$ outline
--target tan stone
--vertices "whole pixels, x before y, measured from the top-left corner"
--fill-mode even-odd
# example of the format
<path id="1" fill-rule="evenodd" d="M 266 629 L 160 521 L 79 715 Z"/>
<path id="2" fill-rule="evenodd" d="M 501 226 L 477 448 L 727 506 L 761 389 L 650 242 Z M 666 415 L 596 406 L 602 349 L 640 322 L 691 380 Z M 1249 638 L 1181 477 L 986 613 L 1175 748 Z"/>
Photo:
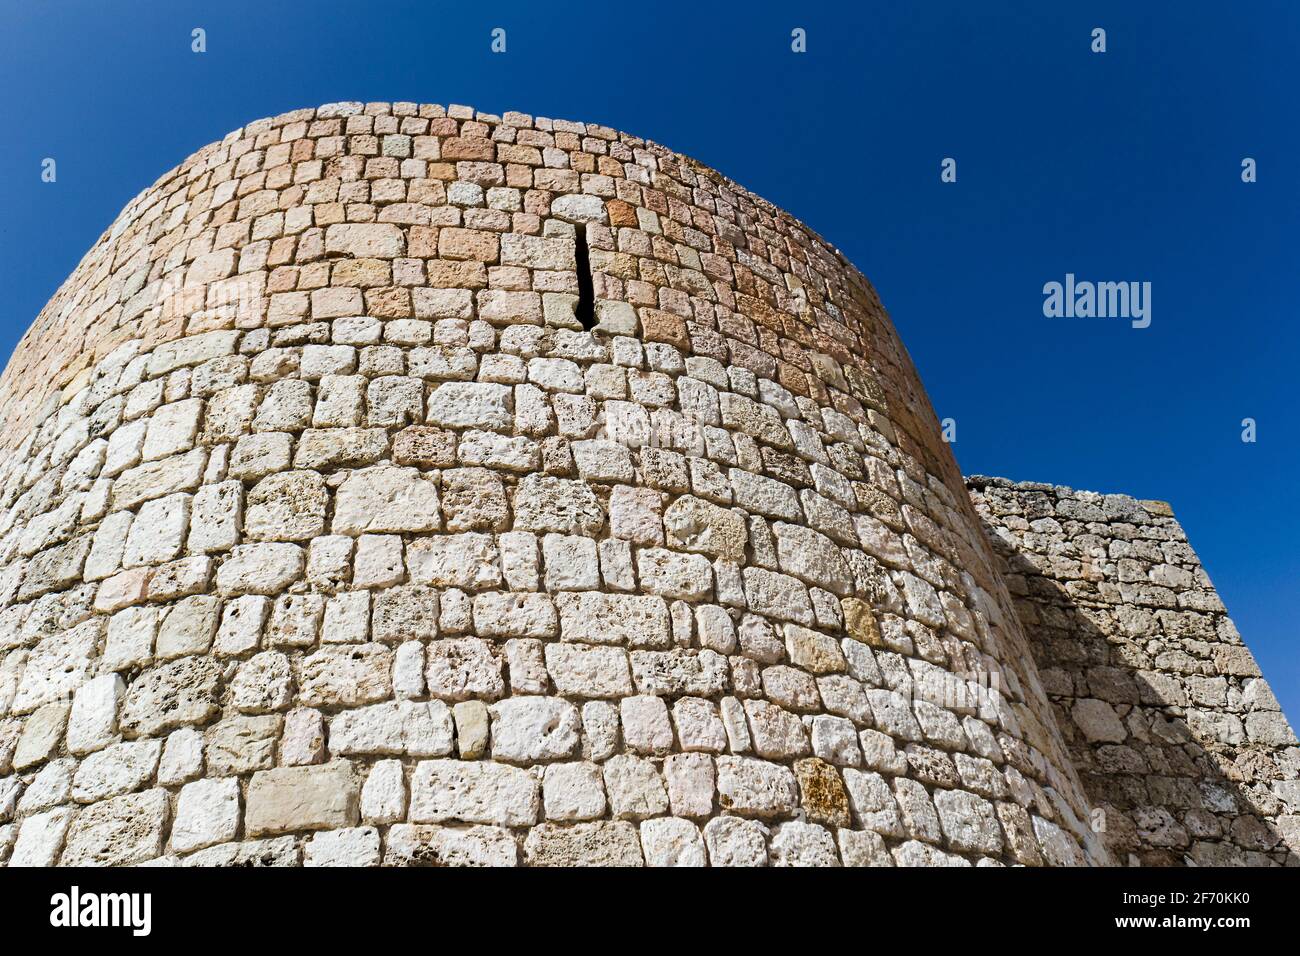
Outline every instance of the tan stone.
<path id="1" fill-rule="evenodd" d="M 254 773 L 249 784 L 246 799 L 245 825 L 250 836 L 270 835 L 303 830 L 327 829 L 353 825 L 358 821 L 360 785 L 349 763 L 344 760 L 319 766 L 285 767 Z"/>

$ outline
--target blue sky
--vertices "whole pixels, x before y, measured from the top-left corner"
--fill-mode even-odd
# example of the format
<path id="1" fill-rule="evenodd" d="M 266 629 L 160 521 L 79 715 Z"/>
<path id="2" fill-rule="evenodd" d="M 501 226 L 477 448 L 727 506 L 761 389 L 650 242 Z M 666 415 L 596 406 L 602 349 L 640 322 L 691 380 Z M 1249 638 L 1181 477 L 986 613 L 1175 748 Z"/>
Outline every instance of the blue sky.
<path id="1" fill-rule="evenodd" d="M 955 451 L 963 470 L 1169 500 L 1289 714 L 1300 718 L 1300 660 L 1295 641 L 1300 598 L 1300 509 L 1292 493 L 1300 463 L 1297 388 L 1300 190 L 1297 186 L 1300 5 L 1282 0 L 1252 3 L 753 3 L 725 6 L 662 0 L 652 5 L 497 3 L 42 2 L 0 0 L 0 88 L 7 93 L 0 130 L 0 351 L 6 355 L 44 303 L 126 202 L 190 152 L 255 118 L 335 100 L 413 100 L 598 122 L 654 139 L 702 160 L 798 216 L 840 248 L 877 286 L 941 416 L 957 420 Z M 1044 318 L 1042 286 L 1070 272 L 1082 279 L 1152 282 L 1152 326 L 1138 330 L 1122 319 Z M 42 158 L 58 160 L 57 184 L 39 182 Z M 507 54 L 489 52 L 492 28 L 507 30 Z M 790 53 L 792 28 L 807 30 L 807 54 Z M 957 159 L 957 183 L 940 183 L 942 158 Z M 1258 183 L 1241 183 L 1242 158 L 1257 159 Z M 1107 53 L 1090 52 L 1092 28 L 1107 29 Z M 207 53 L 189 51 L 193 27 L 207 30 Z M 1257 420 L 1258 442 L 1241 442 L 1241 420 Z"/>

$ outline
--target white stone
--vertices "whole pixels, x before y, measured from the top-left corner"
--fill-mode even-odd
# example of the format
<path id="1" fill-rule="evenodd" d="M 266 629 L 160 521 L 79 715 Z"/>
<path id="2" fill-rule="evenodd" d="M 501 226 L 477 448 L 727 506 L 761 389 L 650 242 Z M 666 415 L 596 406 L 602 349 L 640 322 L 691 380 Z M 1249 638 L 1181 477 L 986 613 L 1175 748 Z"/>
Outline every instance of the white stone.
<path id="1" fill-rule="evenodd" d="M 259 646 L 262 630 L 269 615 L 271 606 L 269 598 L 259 595 L 246 595 L 226 602 L 213 644 L 214 653 L 220 656 L 238 656 L 255 649 Z"/>
<path id="2" fill-rule="evenodd" d="M 240 819 L 240 797 L 239 782 L 235 777 L 216 780 L 199 780 L 185 785 L 181 790 L 177 802 L 171 837 L 172 848 L 177 852 L 184 853 L 232 840 L 236 837 Z"/>
<path id="3" fill-rule="evenodd" d="M 399 822 L 405 817 L 407 802 L 407 788 L 401 760 L 385 759 L 375 763 L 367 777 L 361 793 L 361 818 L 369 823 L 382 824 Z"/>
<path id="4" fill-rule="evenodd" d="M 254 714 L 268 713 L 286 709 L 292 701 L 292 677 L 290 661 L 285 654 L 275 651 L 265 651 L 254 655 L 246 661 L 240 664 L 230 684 L 231 701 L 239 712 Z"/>
<path id="5" fill-rule="evenodd" d="M 792 812 L 798 805 L 796 781 L 792 772 L 786 766 L 752 758 L 724 756 L 717 758 L 717 783 L 721 808 L 745 816 L 767 818 L 783 816 Z"/>
<path id="6" fill-rule="evenodd" d="M 434 389 L 428 400 L 427 421 L 431 424 L 454 428 L 481 428 L 489 430 L 508 431 L 513 423 L 512 396 L 510 386 L 490 383 L 444 382 Z"/>
<path id="7" fill-rule="evenodd" d="M 548 820 L 569 821 L 597 819 L 604 814 L 606 806 L 604 788 L 600 769 L 596 764 L 584 762 L 550 764 L 546 768 L 543 783 L 543 796 L 545 815 Z"/>
<path id="8" fill-rule="evenodd" d="M 428 760 L 417 764 L 412 783 L 410 821 L 417 823 L 457 822 L 493 824 L 515 827 L 536 823 L 540 804 L 537 779 L 527 770 L 491 762 L 447 760 Z"/>
<path id="9" fill-rule="evenodd" d="M 698 827 L 690 821 L 674 817 L 663 817 L 643 821 L 640 825 L 640 836 L 647 866 L 655 867 L 702 867 L 708 865 L 705 844 Z"/>
<path id="10" fill-rule="evenodd" d="M 150 461 L 161 459 L 193 448 L 204 403 L 199 399 L 189 399 L 162 406 L 152 413 L 142 450 L 143 460 Z"/>
<path id="11" fill-rule="evenodd" d="M 69 753 L 83 754 L 105 747 L 114 740 L 117 734 L 117 710 L 125 691 L 125 683 L 117 673 L 108 673 L 95 678 L 78 688 L 74 697 L 66 730 L 65 743 Z"/>
<path id="12" fill-rule="evenodd" d="M 89 755 L 83 760 L 74 777 L 72 795 L 79 802 L 88 803 L 98 801 L 139 788 L 152 779 L 158 764 L 163 743 L 159 739 L 119 743 Z"/>
<path id="13" fill-rule="evenodd" d="M 768 865 L 767 837 L 769 833 L 764 825 L 756 821 L 733 816 L 720 816 L 710 820 L 704 827 L 704 838 L 708 848 L 710 866 L 718 867 L 760 867 Z"/>
<path id="14" fill-rule="evenodd" d="M 357 538 L 355 559 L 352 571 L 352 584 L 359 588 L 381 588 L 401 584 L 406 578 L 402 537 L 392 534 L 377 535 L 365 534 Z"/>
<path id="15" fill-rule="evenodd" d="M 772 834 L 770 846 L 772 865 L 779 867 L 836 867 L 841 865 L 833 837 L 829 831 L 819 825 L 797 821 L 788 821 L 777 826 Z"/>
<path id="16" fill-rule="evenodd" d="M 566 758 L 575 754 L 578 748 L 580 721 L 578 711 L 571 702 L 557 698 L 539 697 L 519 697 L 501 700 L 489 708 L 492 721 L 492 754 L 495 759 L 514 763 L 529 764 Z"/>
<path id="17" fill-rule="evenodd" d="M 666 704 L 660 697 L 649 695 L 625 696 L 620 703 L 620 713 L 625 745 L 633 752 L 648 755 L 659 755 L 667 753 L 673 748 L 674 735 Z M 614 649 L 592 648 L 598 652 L 607 652 Z"/>
<path id="18" fill-rule="evenodd" d="M 709 755 L 698 753 L 679 753 L 670 755 L 664 760 L 664 775 L 667 782 L 669 798 L 673 814 L 680 817 L 701 818 L 712 815 L 714 807 L 715 785 L 716 778 L 713 760 Z"/>
<path id="19" fill-rule="evenodd" d="M 453 744 L 453 723 L 449 708 L 440 701 L 419 702 L 405 700 L 393 702 L 385 702 L 340 713 L 331 719 L 329 725 L 329 748 L 332 753 L 345 756 L 375 754 L 405 755 L 419 757 L 441 756 L 451 753 Z"/>
<path id="20" fill-rule="evenodd" d="M 321 628 L 321 640 L 328 644 L 363 644 L 368 640 L 370 628 L 370 591 L 350 591 L 335 595 L 325 602 L 325 618 Z"/>
<path id="21" fill-rule="evenodd" d="M 290 541 L 307 541 L 323 532 L 328 502 L 324 478 L 314 471 L 298 470 L 272 474 L 259 481 L 249 493 L 244 520 L 244 531 L 251 540 Z"/>
<path id="22" fill-rule="evenodd" d="M 600 578 L 596 544 L 594 540 L 585 536 L 553 534 L 546 534 L 542 541 L 546 586 L 550 591 L 561 591 L 594 590 L 600 587 Z"/>
<path id="23" fill-rule="evenodd" d="M 398 645 L 395 651 L 393 669 L 393 687 L 396 694 L 403 698 L 413 698 L 423 696 L 426 692 L 425 663 L 424 645 L 419 640 L 408 640 Z"/>
<path id="24" fill-rule="evenodd" d="M 425 865 L 481 867 L 513 867 L 518 863 L 518 848 L 513 833 L 500 827 L 479 825 L 467 827 L 449 826 L 418 826 L 399 824 L 390 828 L 387 835 L 385 865 Z"/>
<path id="25" fill-rule="evenodd" d="M 191 553 L 214 553 L 228 550 L 238 543 L 240 528 L 243 522 L 243 487 L 240 481 L 227 481 L 212 485 L 205 485 L 196 492 L 192 500 L 189 533 L 187 547 Z"/>
<path id="26" fill-rule="evenodd" d="M 380 836 L 378 830 L 373 827 L 364 826 L 316 833 L 306 843 L 304 849 L 304 867 L 363 867 L 378 866 L 380 862 Z"/>
<path id="27" fill-rule="evenodd" d="M 682 697 L 673 703 L 673 719 L 682 751 L 720 753 L 727 749 L 728 741 L 724 725 L 719 715 L 717 705 L 706 699 L 694 697 Z"/>
<path id="28" fill-rule="evenodd" d="M 495 646 L 479 638 L 453 638 L 432 642 L 426 649 L 426 678 L 429 694 L 445 700 L 458 701 L 473 699 L 493 700 L 502 696 L 505 690 L 501 662 Z"/>
<path id="29" fill-rule="evenodd" d="M 162 563 L 176 558 L 181 552 L 189 525 L 190 495 L 176 494 L 146 502 L 141 506 L 128 534 L 122 556 L 122 566 L 128 568 Z"/>
<path id="30" fill-rule="evenodd" d="M 414 540 L 407 548 L 407 566 L 412 580 L 419 583 L 474 591 L 499 586 L 502 579 L 500 553 L 493 535 L 471 532 L 457 535 L 443 535 L 424 537 Z"/>
<path id="31" fill-rule="evenodd" d="M 187 727 L 174 731 L 167 737 L 157 772 L 159 785 L 172 786 L 190 781 L 200 776 L 203 766 L 203 734 L 196 729 Z"/>
<path id="32" fill-rule="evenodd" d="M 697 600 L 708 598 L 712 592 L 713 581 L 711 564 L 705 556 L 682 554 L 659 548 L 648 548 L 640 551 L 637 556 L 637 570 L 642 586 L 646 591 L 672 599 Z"/>
<path id="33" fill-rule="evenodd" d="M 441 518 L 436 485 L 414 468 L 385 465 L 353 471 L 337 490 L 331 531 L 337 534 L 420 532 L 435 530 L 440 527 Z"/>
<path id="34" fill-rule="evenodd" d="M 626 652 L 620 648 L 591 646 L 563 643 L 548 643 L 545 647 L 546 667 L 559 693 L 566 696 L 590 698 L 621 698 L 633 692 L 633 685 Z"/>
<path id="35" fill-rule="evenodd" d="M 305 565 L 305 555 L 302 548 L 297 545 L 285 543 L 263 543 L 236 546 L 217 572 L 217 587 L 223 595 L 255 594 L 276 595 L 286 590 L 290 584 L 302 576 Z"/>
<path id="36" fill-rule="evenodd" d="M 65 838 L 73 818 L 77 812 L 75 808 L 59 807 L 44 813 L 32 815 L 23 820 L 18 832 L 18 836 L 8 862 L 8 867 L 49 867 L 55 864 L 64 845 Z"/>
<path id="37" fill-rule="evenodd" d="M 613 815 L 618 819 L 639 820 L 665 813 L 668 809 L 668 799 L 662 779 L 654 764 L 647 759 L 627 754 L 620 754 L 609 759 L 602 766 L 603 776 Z"/>

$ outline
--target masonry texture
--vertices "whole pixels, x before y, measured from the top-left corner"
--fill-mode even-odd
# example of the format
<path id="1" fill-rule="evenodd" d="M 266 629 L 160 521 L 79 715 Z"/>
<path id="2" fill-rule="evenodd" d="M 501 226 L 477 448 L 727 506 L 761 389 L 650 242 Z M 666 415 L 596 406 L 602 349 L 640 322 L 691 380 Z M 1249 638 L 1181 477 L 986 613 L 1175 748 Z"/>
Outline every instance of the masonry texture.
<path id="1" fill-rule="evenodd" d="M 997 549 L 1023 625 L 1030 635 L 1039 673 L 1088 794 L 1104 825 L 1103 838 L 1118 860 L 1146 865 L 1173 865 L 1189 860 L 1199 866 L 1295 864 L 1300 841 L 1300 749 L 1290 727 L 1167 504 L 1038 484 L 974 477 L 967 482 Z"/>
<path id="2" fill-rule="evenodd" d="M 836 251 L 787 214 L 680 154 L 601 126 L 410 104 L 334 104 L 252 123 L 197 153 L 131 202 L 38 317 L 0 381 L 0 860 L 12 865 L 1043 865 L 1295 862 L 1298 768 L 1295 739 L 1172 517 L 1151 504 L 985 480 L 968 494 L 911 363 L 868 282 Z"/>

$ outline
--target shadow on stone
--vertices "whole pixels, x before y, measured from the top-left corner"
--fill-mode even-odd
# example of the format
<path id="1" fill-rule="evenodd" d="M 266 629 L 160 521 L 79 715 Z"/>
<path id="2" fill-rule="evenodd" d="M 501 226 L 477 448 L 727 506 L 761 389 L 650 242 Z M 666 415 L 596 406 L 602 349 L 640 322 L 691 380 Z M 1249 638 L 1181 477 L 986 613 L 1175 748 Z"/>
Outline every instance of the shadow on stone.
<path id="1" fill-rule="evenodd" d="M 1091 495 L 1043 485 L 983 485 L 971 479 L 973 497 L 995 551 L 1073 763 L 1094 809 L 1093 824 L 1118 862 L 1146 866 L 1245 866 L 1300 865 L 1300 816 L 1294 812 L 1300 799 L 1300 751 L 1274 697 L 1259 673 L 1217 598 L 1192 609 L 1183 594 L 1214 595 L 1202 569 L 1188 579 L 1161 569 L 1174 553 L 1186 567 L 1196 559 L 1172 515 L 1157 515 L 1144 525 L 1139 510 L 1107 515 L 1106 504 L 1155 505 L 1120 496 Z M 1071 495 L 1094 500 L 1100 514 L 1061 515 L 1060 500 Z"/>

